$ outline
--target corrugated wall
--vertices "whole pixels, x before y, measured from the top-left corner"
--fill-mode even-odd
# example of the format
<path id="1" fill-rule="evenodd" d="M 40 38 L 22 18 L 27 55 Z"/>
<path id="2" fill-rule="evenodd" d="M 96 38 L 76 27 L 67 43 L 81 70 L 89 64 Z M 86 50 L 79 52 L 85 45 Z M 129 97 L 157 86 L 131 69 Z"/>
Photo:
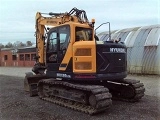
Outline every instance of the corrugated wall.
<path id="1" fill-rule="evenodd" d="M 127 58 L 128 62 L 127 69 L 129 73 L 151 74 L 159 74 L 160 76 L 160 25 L 151 25 L 153 26 L 148 26 L 132 28 L 119 30 L 113 32 L 111 36 L 113 40 L 114 39 L 118 39 L 121 38 L 121 41 L 126 43 L 127 49 Z M 100 34 L 101 36 L 100 40 L 104 41 L 107 40 L 108 40 L 107 37 L 108 32 L 104 32 Z"/>

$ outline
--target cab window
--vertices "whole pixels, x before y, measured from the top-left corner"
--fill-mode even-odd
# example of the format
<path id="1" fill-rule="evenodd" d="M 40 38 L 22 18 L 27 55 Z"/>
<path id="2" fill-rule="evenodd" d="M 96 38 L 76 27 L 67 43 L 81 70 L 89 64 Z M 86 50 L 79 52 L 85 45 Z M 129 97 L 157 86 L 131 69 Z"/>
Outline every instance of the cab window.
<path id="1" fill-rule="evenodd" d="M 56 47 L 57 43 L 57 32 L 52 32 L 49 37 L 49 50 L 56 51 L 57 49 L 57 45 Z"/>
<path id="2" fill-rule="evenodd" d="M 94 40 L 92 38 L 93 33 L 92 35 L 92 29 L 88 28 L 76 27 L 76 35 L 75 33 L 76 37 L 75 35 L 76 40 L 74 41 L 81 41 L 79 40 L 88 41 Z"/>
<path id="3" fill-rule="evenodd" d="M 67 49 L 70 38 L 70 28 L 67 24 L 66 26 L 63 26 L 51 29 L 49 33 L 48 34 L 49 38 L 48 36 L 49 40 L 48 38 L 48 50 L 51 51 L 57 51 L 57 48 L 61 49 L 59 50 Z M 58 44 L 59 42 L 59 46 L 57 46 Z"/>

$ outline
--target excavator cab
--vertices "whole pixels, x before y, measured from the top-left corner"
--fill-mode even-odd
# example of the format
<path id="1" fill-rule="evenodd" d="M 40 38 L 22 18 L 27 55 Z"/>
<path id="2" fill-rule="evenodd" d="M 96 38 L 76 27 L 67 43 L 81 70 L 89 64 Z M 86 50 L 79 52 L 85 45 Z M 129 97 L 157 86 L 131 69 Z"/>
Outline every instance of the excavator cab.
<path id="1" fill-rule="evenodd" d="M 82 46 L 82 43 L 85 41 L 89 41 L 93 43 L 95 43 L 93 36 L 93 28 L 91 27 L 85 26 L 83 27 L 80 23 L 80 26 L 79 26 L 74 23 L 69 23 L 71 24 L 67 24 L 60 26 L 56 26 L 58 27 L 51 28 L 47 34 L 47 38 L 46 55 L 46 75 L 50 77 L 55 77 L 55 78 L 59 76 L 59 77 L 64 76 L 71 76 L 67 78 L 73 79 L 72 78 L 73 72 L 74 59 L 73 61 L 74 55 L 73 51 L 75 43 L 77 44 L 75 45 L 78 46 Z M 77 49 L 76 47 L 75 51 Z M 80 42 L 78 43 L 75 42 Z M 80 52 L 79 54 L 81 54 Z M 74 31 L 76 32 L 73 32 Z"/>

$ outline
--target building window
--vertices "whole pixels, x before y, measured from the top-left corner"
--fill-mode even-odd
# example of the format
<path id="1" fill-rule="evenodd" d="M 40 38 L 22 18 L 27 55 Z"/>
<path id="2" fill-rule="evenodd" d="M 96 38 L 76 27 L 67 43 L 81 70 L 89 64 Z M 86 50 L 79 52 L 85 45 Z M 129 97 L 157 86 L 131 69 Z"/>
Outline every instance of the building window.
<path id="1" fill-rule="evenodd" d="M 30 54 L 25 54 L 25 61 L 30 61 Z"/>
<path id="2" fill-rule="evenodd" d="M 20 61 L 24 61 L 24 54 L 21 54 L 19 55 L 20 59 L 19 57 Z"/>
<path id="3" fill-rule="evenodd" d="M 17 60 L 17 59 L 16 55 L 12 55 L 12 60 Z"/>
<path id="4" fill-rule="evenodd" d="M 31 54 L 31 60 L 34 61 L 35 61 L 36 54 Z"/>
<path id="5" fill-rule="evenodd" d="M 8 60 L 8 56 L 6 55 L 4 55 L 4 60 Z"/>

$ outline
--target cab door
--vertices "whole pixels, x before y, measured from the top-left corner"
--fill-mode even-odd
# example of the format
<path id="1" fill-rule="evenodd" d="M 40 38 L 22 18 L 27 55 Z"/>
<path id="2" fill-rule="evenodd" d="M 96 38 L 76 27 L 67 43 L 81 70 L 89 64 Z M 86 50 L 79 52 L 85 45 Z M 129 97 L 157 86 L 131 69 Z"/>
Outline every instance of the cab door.
<path id="1" fill-rule="evenodd" d="M 67 25 L 63 26 L 62 26 L 50 29 L 50 31 L 48 33 L 47 45 L 46 52 L 46 59 L 47 71 L 53 71 L 51 72 L 55 71 L 55 72 L 59 71 L 59 67 L 63 59 L 68 46 L 69 41 L 70 37 L 69 30 L 69 26 Z"/>
<path id="2" fill-rule="evenodd" d="M 46 53 L 46 60 L 47 70 L 50 71 L 54 71 L 58 70 L 59 65 L 58 60 L 57 54 L 58 52 L 58 48 L 57 50 L 58 46 L 57 44 L 58 42 L 58 33 L 57 28 L 53 28 L 55 29 L 51 29 L 48 34 L 47 44 Z"/>

